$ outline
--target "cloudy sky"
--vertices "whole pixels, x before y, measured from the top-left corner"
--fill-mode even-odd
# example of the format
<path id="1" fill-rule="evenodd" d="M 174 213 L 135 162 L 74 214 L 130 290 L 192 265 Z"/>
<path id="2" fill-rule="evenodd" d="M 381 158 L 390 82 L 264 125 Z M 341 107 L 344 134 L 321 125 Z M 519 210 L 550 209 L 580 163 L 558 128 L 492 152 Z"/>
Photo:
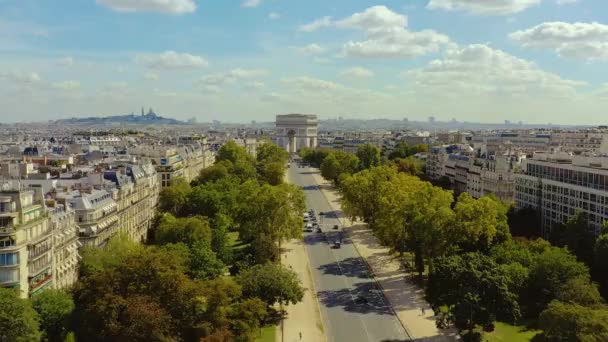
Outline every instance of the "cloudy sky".
<path id="1" fill-rule="evenodd" d="M 182 119 L 195 117 L 200 121 L 217 120 L 231 122 L 272 120 L 275 114 L 292 112 L 315 113 L 322 117 L 425 119 L 432 115 L 441 120 L 455 119 L 482 122 L 522 121 L 531 123 L 608 124 L 608 0 L 388 0 L 380 2 L 357 0 L 0 0 L 0 122 L 42 120 L 73 117 L 139 113 L 142 106 L 153 108 L 159 114 Z"/>

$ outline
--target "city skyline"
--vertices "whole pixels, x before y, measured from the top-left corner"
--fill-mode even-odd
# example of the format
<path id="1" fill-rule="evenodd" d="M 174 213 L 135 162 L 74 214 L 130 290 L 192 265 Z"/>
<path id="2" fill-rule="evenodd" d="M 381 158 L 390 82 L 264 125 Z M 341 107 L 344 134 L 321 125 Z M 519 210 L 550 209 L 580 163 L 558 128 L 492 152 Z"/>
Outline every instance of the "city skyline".
<path id="1" fill-rule="evenodd" d="M 362 119 L 375 118 L 425 120 L 431 115 L 442 121 L 501 122 L 506 119 L 517 122 L 602 125 L 608 103 L 608 84 L 602 72 L 608 66 L 608 24 L 608 5 L 597 0 L 507 0 L 499 2 L 452 0 L 325 2 L 315 0 L 297 3 L 277 0 L 256 0 L 221 2 L 186 0 L 105 0 L 65 1 L 61 7 L 32 0 L 18 1 L 0 0 L 0 100 L 3 104 L 1 122 L 40 121 L 74 117 L 127 114 L 145 103 L 161 114 L 183 120 L 246 122 L 251 120 L 272 121 L 275 114 L 297 112 L 318 114 L 320 119 L 339 117 Z"/>

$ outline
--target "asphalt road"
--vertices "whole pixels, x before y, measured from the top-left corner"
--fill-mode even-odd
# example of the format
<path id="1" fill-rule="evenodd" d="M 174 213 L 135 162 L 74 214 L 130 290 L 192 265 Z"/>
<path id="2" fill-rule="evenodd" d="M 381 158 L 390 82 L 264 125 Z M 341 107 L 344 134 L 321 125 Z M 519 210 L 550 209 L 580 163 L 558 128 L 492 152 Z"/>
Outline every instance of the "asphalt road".
<path id="1" fill-rule="evenodd" d="M 293 162 L 289 171 L 289 181 L 304 188 L 306 195 L 307 207 L 316 211 L 323 233 L 304 233 L 306 248 L 309 257 L 311 270 L 321 309 L 321 313 L 329 341 L 344 342 L 373 341 L 409 341 L 403 328 L 392 312 L 385 298 L 371 276 L 366 265 L 352 244 L 342 232 L 340 222 L 311 175 L 319 170 L 308 168 L 300 168 Z M 334 242 L 342 237 L 342 248 L 333 248 Z M 340 230 L 334 230 L 333 225 L 339 225 Z M 323 217 L 319 215 L 322 211 L 327 214 Z"/>

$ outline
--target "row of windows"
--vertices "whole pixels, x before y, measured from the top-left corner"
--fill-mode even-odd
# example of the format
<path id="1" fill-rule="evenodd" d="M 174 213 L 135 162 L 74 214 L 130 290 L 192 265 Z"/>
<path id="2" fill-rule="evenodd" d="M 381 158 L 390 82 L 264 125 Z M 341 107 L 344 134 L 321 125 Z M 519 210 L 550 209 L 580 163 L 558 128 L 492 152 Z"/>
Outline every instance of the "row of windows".
<path id="1" fill-rule="evenodd" d="M 595 189 L 608 190 L 608 175 L 602 175 L 595 173 L 580 171 L 541 165 L 530 163 L 527 166 L 527 174 L 536 177 L 553 180 L 570 184 L 578 185 Z"/>

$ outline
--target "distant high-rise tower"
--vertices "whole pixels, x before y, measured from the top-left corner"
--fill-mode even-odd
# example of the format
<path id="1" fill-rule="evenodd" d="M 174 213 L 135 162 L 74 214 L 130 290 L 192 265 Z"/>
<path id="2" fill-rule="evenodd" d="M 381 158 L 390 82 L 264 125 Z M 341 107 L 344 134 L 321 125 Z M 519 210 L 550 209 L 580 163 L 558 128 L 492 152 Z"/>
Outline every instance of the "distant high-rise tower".
<path id="1" fill-rule="evenodd" d="M 435 118 L 434 116 L 430 116 L 428 119 L 429 123 L 435 123 Z"/>
<path id="2" fill-rule="evenodd" d="M 144 116 L 144 108 L 142 105 L 141 111 L 141 115 Z"/>

